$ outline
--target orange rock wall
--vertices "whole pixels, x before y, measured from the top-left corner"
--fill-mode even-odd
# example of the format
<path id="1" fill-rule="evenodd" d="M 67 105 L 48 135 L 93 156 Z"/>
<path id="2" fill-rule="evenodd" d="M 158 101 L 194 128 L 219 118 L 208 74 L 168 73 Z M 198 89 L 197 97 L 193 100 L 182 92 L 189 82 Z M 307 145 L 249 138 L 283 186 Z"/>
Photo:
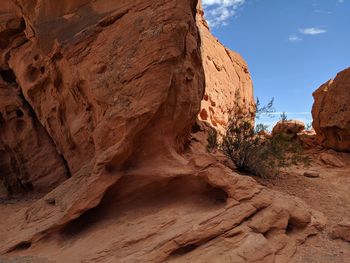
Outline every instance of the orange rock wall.
<path id="1" fill-rule="evenodd" d="M 209 123 L 210 125 L 218 130 L 220 134 L 224 134 L 230 115 L 248 115 L 254 121 L 255 111 L 255 105 L 253 93 L 253 85 L 247 65 L 243 58 L 237 53 L 230 50 L 221 44 L 210 32 L 208 25 L 203 16 L 203 11 L 199 4 L 197 18 L 197 23 L 200 33 L 202 43 L 201 50 L 206 83 L 205 94 L 201 104 L 201 111 L 199 115 L 200 119 Z"/>
<path id="2" fill-rule="evenodd" d="M 47 141 L 50 146 L 37 146 L 45 148 L 45 155 L 47 159 L 50 151 L 55 153 L 55 159 L 62 157 L 72 175 L 76 174 L 85 166 L 100 162 L 111 167 L 118 167 L 129 159 L 136 160 L 138 155 L 149 156 L 157 152 L 172 155 L 172 151 L 181 151 L 182 143 L 186 140 L 199 109 L 204 88 L 203 73 L 199 47 L 199 37 L 194 18 L 196 1 L 189 6 L 188 1 L 134 1 L 130 2 L 101 0 L 97 1 L 17 1 L 20 7 L 17 11 L 18 20 L 25 19 L 13 31 L 14 36 L 8 36 L 6 46 L 0 50 L 3 59 L 1 66 L 4 73 L 9 72 L 14 76 L 11 84 L 19 88 L 17 94 L 23 100 L 13 107 L 14 115 L 20 104 L 28 105 L 27 112 L 31 111 L 32 124 L 41 131 L 35 132 L 28 126 L 25 136 L 34 138 L 40 136 L 35 134 L 45 133 L 42 144 Z M 13 151 L 26 157 L 33 155 L 31 151 L 38 152 L 35 148 L 29 149 L 21 144 L 28 144 L 24 139 L 12 145 L 4 134 L 3 140 Z M 61 179 L 66 176 L 62 165 L 60 170 L 51 159 L 50 166 Z M 17 21 L 11 23 L 4 18 L 5 27 L 1 34 L 9 34 L 7 26 L 11 26 Z M 3 158 L 4 166 L 8 166 L 9 158 L 7 153 Z M 33 162 L 46 163 L 43 159 L 33 157 Z M 32 168 L 27 168 L 28 177 L 32 176 Z M 14 96 L 8 91 L 4 96 Z M 8 15 L 16 16 L 13 12 Z M 135 139 L 138 144 L 134 147 Z"/>
<path id="3" fill-rule="evenodd" d="M 313 126 L 317 134 L 317 138 L 319 143 L 328 148 L 334 149 L 338 151 L 350 151 L 350 72 L 350 68 L 349 68 L 337 74 L 334 80 L 331 80 L 324 84 L 313 93 L 314 101 L 312 110 L 313 122 Z"/>

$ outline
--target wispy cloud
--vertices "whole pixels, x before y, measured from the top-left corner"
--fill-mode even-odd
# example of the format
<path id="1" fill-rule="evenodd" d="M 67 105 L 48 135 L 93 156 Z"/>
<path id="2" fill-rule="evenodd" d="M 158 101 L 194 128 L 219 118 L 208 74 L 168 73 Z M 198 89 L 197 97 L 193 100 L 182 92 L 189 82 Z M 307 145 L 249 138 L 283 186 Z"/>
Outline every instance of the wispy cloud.
<path id="1" fill-rule="evenodd" d="M 326 14 L 330 15 L 333 13 L 330 11 L 326 11 L 318 9 L 316 9 L 312 12 L 322 14 Z"/>
<path id="2" fill-rule="evenodd" d="M 312 36 L 326 33 L 327 31 L 326 29 L 319 27 L 310 27 L 308 28 L 301 28 L 299 29 L 299 33 L 295 34 L 290 34 L 288 38 L 289 42 L 299 42 L 303 40 L 304 39 L 300 36 L 303 35 L 308 35 Z"/>
<path id="3" fill-rule="evenodd" d="M 275 112 L 271 113 L 261 113 L 261 115 L 282 115 L 280 114 L 284 113 L 288 115 L 309 115 L 312 113 L 308 112 Z"/>
<path id="4" fill-rule="evenodd" d="M 344 2 L 344 0 L 338 0 L 339 5 L 340 4 Z"/>
<path id="5" fill-rule="evenodd" d="M 315 35 L 322 34 L 327 32 L 328 31 L 322 28 L 311 27 L 309 28 L 305 28 L 299 29 L 299 31 L 301 34 L 308 35 Z"/>
<path id="6" fill-rule="evenodd" d="M 289 41 L 292 42 L 297 42 L 302 41 L 302 38 L 296 35 L 290 35 L 288 38 Z"/>
<path id="7" fill-rule="evenodd" d="M 231 17 L 236 15 L 237 9 L 243 5 L 246 1 L 247 0 L 204 0 L 202 1 L 205 11 L 205 15 L 208 22 L 211 27 L 216 27 L 220 26 L 227 25 L 227 20 Z"/>

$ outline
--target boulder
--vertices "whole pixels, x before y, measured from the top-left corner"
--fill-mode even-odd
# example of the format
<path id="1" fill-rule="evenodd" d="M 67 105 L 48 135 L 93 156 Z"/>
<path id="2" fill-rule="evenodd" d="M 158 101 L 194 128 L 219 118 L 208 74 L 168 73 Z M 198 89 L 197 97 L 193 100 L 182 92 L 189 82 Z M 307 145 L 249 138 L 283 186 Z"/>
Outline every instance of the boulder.
<path id="1" fill-rule="evenodd" d="M 345 241 L 350 242 L 350 221 L 346 220 L 345 220 L 340 223 L 336 225 L 334 225 L 330 233 L 330 236 L 334 239 L 341 239 Z"/>
<path id="2" fill-rule="evenodd" d="M 302 144 L 304 148 L 314 149 L 317 147 L 319 147 L 319 145 L 317 142 L 316 136 L 316 132 L 312 129 L 310 130 L 303 130 L 297 134 L 297 136 L 299 140 Z"/>
<path id="3" fill-rule="evenodd" d="M 311 178 L 319 178 L 320 176 L 319 172 L 313 171 L 307 171 L 302 174 L 306 177 Z"/>
<path id="4" fill-rule="evenodd" d="M 340 151 L 350 151 L 350 96 L 349 92 L 350 88 L 350 67 L 337 74 L 336 78 L 328 81 L 324 84 L 313 93 L 314 101 L 312 110 L 313 122 L 313 126 L 317 134 L 317 139 L 319 143 L 325 147 Z"/>
<path id="5" fill-rule="evenodd" d="M 294 120 L 288 120 L 284 121 L 279 121 L 273 128 L 272 132 L 272 136 L 280 135 L 284 135 L 289 137 L 292 138 L 296 138 L 298 133 L 299 133 L 305 129 L 305 125 L 302 121 Z"/>

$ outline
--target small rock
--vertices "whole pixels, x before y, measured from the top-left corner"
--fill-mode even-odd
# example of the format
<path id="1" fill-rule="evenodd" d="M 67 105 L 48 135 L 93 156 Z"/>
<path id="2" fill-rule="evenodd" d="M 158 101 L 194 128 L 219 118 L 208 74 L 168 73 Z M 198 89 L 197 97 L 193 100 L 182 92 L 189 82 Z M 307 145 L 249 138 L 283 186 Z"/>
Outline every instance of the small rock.
<path id="1" fill-rule="evenodd" d="M 321 175 L 317 172 L 313 171 L 307 171 L 302 174 L 306 177 L 311 178 L 319 178 L 320 176 Z"/>
<path id="2" fill-rule="evenodd" d="M 336 239 L 341 239 L 345 241 L 350 242 L 350 221 L 346 220 L 348 221 L 343 221 L 340 223 L 334 226 L 333 227 L 330 234 L 331 238 Z"/>

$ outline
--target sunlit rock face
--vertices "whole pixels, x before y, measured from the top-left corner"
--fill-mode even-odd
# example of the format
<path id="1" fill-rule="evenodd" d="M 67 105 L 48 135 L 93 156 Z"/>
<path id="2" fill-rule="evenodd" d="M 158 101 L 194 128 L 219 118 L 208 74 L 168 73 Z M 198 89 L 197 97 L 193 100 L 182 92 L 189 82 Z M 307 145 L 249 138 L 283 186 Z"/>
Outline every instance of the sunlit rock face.
<path id="1" fill-rule="evenodd" d="M 51 164 L 53 171 L 58 163 L 65 164 L 71 174 L 76 174 L 85 166 L 101 162 L 110 166 L 118 166 L 132 155 L 143 155 L 148 156 L 158 151 L 169 152 L 178 149 L 179 143 L 185 140 L 197 115 L 204 88 L 203 73 L 200 56 L 198 31 L 194 21 L 195 12 L 194 3 L 153 2 L 135 1 L 127 3 L 123 1 L 83 1 L 18 1 L 18 16 L 5 20 L 2 34 L 6 36 L 7 41 L 1 51 L 3 84 L 9 91 L 3 95 L 17 101 L 12 103 L 4 98 L 3 110 L 14 116 L 18 125 L 7 122 L 1 133 L 7 133 L 8 127 L 17 125 L 25 143 L 30 138 L 38 137 L 42 142 L 34 143 L 39 150 L 30 149 L 19 140 L 11 144 L 9 136 L 4 134 L 4 143 L 13 150 L 15 155 L 31 156 L 30 150 L 38 153 L 38 157 L 32 156 L 34 162 Z M 28 176 L 34 176 L 31 168 L 16 167 L 20 170 L 27 170 Z M 56 171 L 66 177 L 65 167 Z M 55 152 L 55 161 L 49 160 L 51 152 Z M 138 142 L 137 151 L 132 146 L 137 138 Z M 4 113 L 4 121 L 13 120 Z M 12 157 L 3 156 L 7 164 Z M 43 177 L 43 171 L 37 171 Z M 32 130 L 31 125 L 39 131 Z M 16 93 L 11 85 L 16 87 Z"/>
<path id="2" fill-rule="evenodd" d="M 201 111 L 199 115 L 200 119 L 207 122 L 218 131 L 222 136 L 225 132 L 230 116 L 247 116 L 250 120 L 254 121 L 255 111 L 255 106 L 252 81 L 250 75 L 247 64 L 239 54 L 230 50 L 221 44 L 211 33 L 207 23 L 204 18 L 204 14 L 201 5 L 199 5 L 197 15 L 197 23 L 202 41 L 201 52 L 205 74 L 205 94 L 201 104 Z"/>
<path id="3" fill-rule="evenodd" d="M 350 72 L 350 68 L 338 73 L 334 80 L 329 80 L 313 93 L 313 96 L 315 101 L 312 109 L 313 121 L 313 126 L 317 134 L 317 138 L 319 143 L 328 148 L 334 149 L 338 151 L 350 151 Z"/>
<path id="4" fill-rule="evenodd" d="M 15 6 L 7 5 L 1 13 L 0 80 L 0 177 L 10 194 L 42 191 L 46 193 L 29 200 L 19 209 L 11 210 L 0 223 L 0 254 L 7 257 L 30 256 L 52 262 L 125 262 L 282 262 L 288 262 L 299 242 L 303 242 L 309 235 L 316 234 L 322 223 L 313 211 L 302 201 L 265 188 L 248 176 L 241 176 L 222 164 L 219 159 L 207 153 L 205 147 L 195 147 L 202 132 L 200 125 L 195 126 L 204 96 L 205 82 L 203 57 L 206 41 L 197 26 L 197 1 L 139 0 L 134 1 L 116 0 L 53 1 L 47 0 L 17 0 Z M 252 113 L 254 109 L 251 91 L 239 91 L 245 99 L 232 96 L 238 101 L 236 111 Z M 249 73 L 235 74 L 237 83 L 250 83 Z M 244 63 L 236 70 L 244 73 Z M 239 62 L 230 59 L 231 67 Z M 235 56 L 228 52 L 227 59 Z M 218 47 L 219 52 L 227 52 Z"/>

